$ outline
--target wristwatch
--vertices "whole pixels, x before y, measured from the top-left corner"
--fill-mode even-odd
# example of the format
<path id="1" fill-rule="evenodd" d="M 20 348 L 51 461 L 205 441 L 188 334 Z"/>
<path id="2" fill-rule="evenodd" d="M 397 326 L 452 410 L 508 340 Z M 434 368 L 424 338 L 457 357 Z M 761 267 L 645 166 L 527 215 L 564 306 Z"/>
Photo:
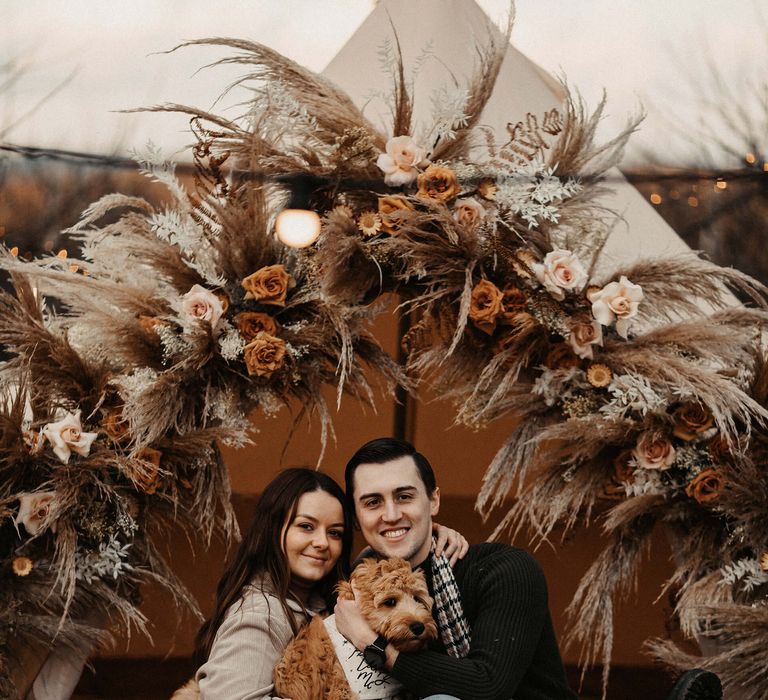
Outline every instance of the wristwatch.
<path id="1" fill-rule="evenodd" d="M 385 637 L 380 635 L 375 639 L 373 643 L 365 647 L 363 654 L 364 661 L 375 670 L 380 671 L 384 669 L 386 660 L 386 654 L 385 649 L 388 643 Z"/>

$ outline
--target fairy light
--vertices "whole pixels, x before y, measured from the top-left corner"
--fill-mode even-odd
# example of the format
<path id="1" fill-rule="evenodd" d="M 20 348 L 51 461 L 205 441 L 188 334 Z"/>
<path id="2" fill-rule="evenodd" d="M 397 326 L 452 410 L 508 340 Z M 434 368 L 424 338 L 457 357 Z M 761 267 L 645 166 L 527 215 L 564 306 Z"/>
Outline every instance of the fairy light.
<path id="1" fill-rule="evenodd" d="M 698 197 L 694 196 L 689 196 L 687 200 L 688 205 L 692 207 L 697 207 L 699 203 Z"/>
<path id="2" fill-rule="evenodd" d="M 768 172 L 768 162 L 763 164 L 763 170 L 764 172 Z"/>
<path id="3" fill-rule="evenodd" d="M 661 204 L 663 200 L 661 196 L 657 193 L 652 193 L 650 196 L 650 200 L 652 204 L 657 205 Z"/>
<path id="4" fill-rule="evenodd" d="M 756 158 L 755 154 L 750 152 L 745 155 L 745 160 L 748 164 L 752 165 L 756 162 Z"/>
<path id="5" fill-rule="evenodd" d="M 721 190 L 725 190 L 728 186 L 726 181 L 722 180 L 718 180 L 715 184 L 716 189 Z"/>
<path id="6" fill-rule="evenodd" d="M 320 218 L 316 212 L 305 209 L 284 209 L 277 217 L 275 225 L 276 235 L 281 242 L 290 247 L 303 248 L 312 245 L 318 238 L 321 226 Z"/>

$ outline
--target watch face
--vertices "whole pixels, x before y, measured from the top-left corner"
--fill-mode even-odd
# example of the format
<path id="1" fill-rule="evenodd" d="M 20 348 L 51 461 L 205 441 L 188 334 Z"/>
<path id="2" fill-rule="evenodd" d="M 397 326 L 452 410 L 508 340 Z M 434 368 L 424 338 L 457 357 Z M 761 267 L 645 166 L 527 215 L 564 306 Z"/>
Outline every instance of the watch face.
<path id="1" fill-rule="evenodd" d="M 363 655 L 365 662 L 374 669 L 379 670 L 383 668 L 385 660 L 385 653 L 383 650 L 369 644 L 364 650 Z"/>

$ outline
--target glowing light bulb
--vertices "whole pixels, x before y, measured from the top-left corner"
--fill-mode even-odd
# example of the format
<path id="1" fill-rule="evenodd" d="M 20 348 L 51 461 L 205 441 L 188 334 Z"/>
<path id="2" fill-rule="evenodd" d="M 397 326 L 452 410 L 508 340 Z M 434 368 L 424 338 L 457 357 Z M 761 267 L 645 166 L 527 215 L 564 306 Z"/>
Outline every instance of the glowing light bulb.
<path id="1" fill-rule="evenodd" d="M 304 209 L 284 209 L 278 216 L 275 224 L 276 234 L 279 240 L 289 247 L 302 248 L 312 245 L 318 238 L 321 226 L 320 218 L 316 212 Z"/>

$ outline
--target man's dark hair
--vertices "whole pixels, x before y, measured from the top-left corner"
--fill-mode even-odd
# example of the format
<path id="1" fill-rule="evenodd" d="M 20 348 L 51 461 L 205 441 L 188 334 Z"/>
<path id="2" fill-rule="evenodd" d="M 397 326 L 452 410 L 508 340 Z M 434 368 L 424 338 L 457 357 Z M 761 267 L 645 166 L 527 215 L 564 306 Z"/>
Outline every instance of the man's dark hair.
<path id="1" fill-rule="evenodd" d="M 404 456 L 411 456 L 415 463 L 420 477 L 427 491 L 427 495 L 431 498 L 436 488 L 436 480 L 431 464 L 412 444 L 404 440 L 390 437 L 384 437 L 372 440 L 366 443 L 357 450 L 346 465 L 345 474 L 346 495 L 350 503 L 354 505 L 354 474 L 357 467 L 361 464 L 383 464 Z"/>

